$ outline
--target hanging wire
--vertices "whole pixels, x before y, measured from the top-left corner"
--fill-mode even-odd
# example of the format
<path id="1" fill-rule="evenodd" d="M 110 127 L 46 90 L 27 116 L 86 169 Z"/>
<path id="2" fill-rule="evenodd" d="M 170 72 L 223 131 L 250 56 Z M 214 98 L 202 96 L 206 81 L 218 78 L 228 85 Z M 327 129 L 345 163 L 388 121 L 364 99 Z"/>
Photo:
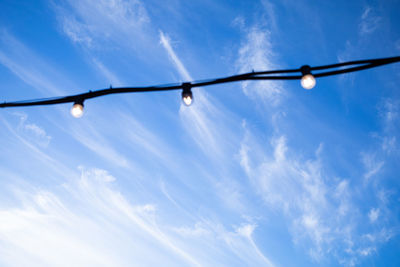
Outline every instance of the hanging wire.
<path id="1" fill-rule="evenodd" d="M 353 61 L 314 67 L 306 65 L 297 69 L 277 70 L 252 72 L 215 79 L 199 80 L 190 82 L 169 84 L 143 87 L 123 87 L 102 89 L 79 94 L 59 97 L 36 99 L 12 102 L 8 102 L 0 103 L 0 108 L 28 106 L 51 105 L 66 103 L 83 103 L 85 100 L 107 95 L 126 93 L 147 92 L 177 90 L 187 90 L 191 88 L 209 86 L 219 84 L 250 80 L 301 80 L 305 75 L 304 71 L 305 69 L 316 78 L 342 74 L 352 72 L 373 68 L 384 65 L 394 63 L 400 61 L 400 56 L 395 57 Z"/>

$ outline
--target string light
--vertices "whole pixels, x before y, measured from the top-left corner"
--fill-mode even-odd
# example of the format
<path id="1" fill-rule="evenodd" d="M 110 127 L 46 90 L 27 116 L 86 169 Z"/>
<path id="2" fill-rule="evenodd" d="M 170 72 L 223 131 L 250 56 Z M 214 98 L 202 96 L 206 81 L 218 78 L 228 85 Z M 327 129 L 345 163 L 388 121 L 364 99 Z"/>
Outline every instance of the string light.
<path id="1" fill-rule="evenodd" d="M 225 77 L 221 78 L 171 84 L 154 86 L 140 87 L 124 87 L 103 89 L 69 96 L 41 99 L 0 103 L 0 108 L 26 106 L 50 105 L 66 103 L 74 103 L 70 113 L 74 116 L 78 118 L 82 116 L 84 107 L 83 102 L 88 99 L 112 94 L 144 92 L 174 90 L 178 90 L 182 89 L 182 100 L 187 107 L 193 103 L 193 96 L 191 88 L 197 87 L 201 87 L 232 82 L 252 80 L 301 80 L 301 85 L 306 89 L 310 89 L 314 87 L 316 83 L 316 78 L 331 76 L 373 68 L 392 63 L 400 62 L 400 56 L 395 57 L 352 61 L 314 67 L 305 65 L 297 69 L 277 70 L 252 72 Z"/>
<path id="2" fill-rule="evenodd" d="M 191 89 L 191 84 L 189 83 L 183 83 L 182 86 L 183 91 L 182 92 L 182 99 L 183 103 L 187 106 L 190 106 L 192 104 L 193 100 L 193 95 Z"/>
<path id="3" fill-rule="evenodd" d="M 75 118 L 79 118 L 83 116 L 84 112 L 84 108 L 83 101 L 78 101 L 76 102 L 75 102 L 71 109 L 71 115 L 75 117 Z"/>
<path id="4" fill-rule="evenodd" d="M 305 65 L 300 68 L 302 74 L 301 83 L 302 87 L 305 89 L 309 90 L 313 88 L 316 84 L 316 81 L 314 77 L 311 73 L 311 69 L 310 66 L 306 65 Z"/>

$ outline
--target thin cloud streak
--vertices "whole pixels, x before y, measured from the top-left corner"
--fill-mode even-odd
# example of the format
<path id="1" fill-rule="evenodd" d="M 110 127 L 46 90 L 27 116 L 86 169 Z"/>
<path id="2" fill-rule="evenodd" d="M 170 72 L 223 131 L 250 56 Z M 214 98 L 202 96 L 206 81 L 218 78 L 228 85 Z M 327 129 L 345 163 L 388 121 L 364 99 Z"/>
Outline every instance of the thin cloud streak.
<path id="1" fill-rule="evenodd" d="M 13 126 L 4 118 L 0 117 L 0 120 L 12 136 L 14 136 L 22 145 L 27 147 L 29 151 L 33 153 L 35 159 L 41 162 L 50 169 L 62 177 L 67 178 L 74 174 L 74 172 L 70 170 L 67 166 L 60 162 L 54 159 L 53 157 L 46 153 L 40 148 L 36 146 L 36 145 L 19 134 Z M 19 149 L 25 150 L 23 147 Z"/>
<path id="2" fill-rule="evenodd" d="M 73 89 L 72 83 L 60 75 L 55 71 L 56 67 L 45 62 L 31 50 L 4 29 L 0 29 L 0 62 L 18 77 L 27 84 L 38 90 L 40 92 L 44 94 L 50 93 L 60 95 L 62 95 L 65 91 L 59 88 L 66 88 L 69 84 Z M 51 76 L 55 78 L 55 80 L 60 79 L 64 81 L 63 85 L 54 83 L 47 77 Z"/>
<path id="3" fill-rule="evenodd" d="M 99 60 L 95 58 L 93 58 L 92 61 L 95 67 L 99 70 L 112 86 L 121 86 L 125 84 L 125 83 L 122 82 L 119 77 L 115 74 L 108 68 Z"/>
<path id="4" fill-rule="evenodd" d="M 162 44 L 171 60 L 175 66 L 177 70 L 184 80 L 189 81 L 193 80 L 193 79 L 187 70 L 184 66 L 181 61 L 177 56 L 175 52 L 172 48 L 171 46 L 169 37 L 165 35 L 161 30 L 160 33 L 160 43 Z"/>

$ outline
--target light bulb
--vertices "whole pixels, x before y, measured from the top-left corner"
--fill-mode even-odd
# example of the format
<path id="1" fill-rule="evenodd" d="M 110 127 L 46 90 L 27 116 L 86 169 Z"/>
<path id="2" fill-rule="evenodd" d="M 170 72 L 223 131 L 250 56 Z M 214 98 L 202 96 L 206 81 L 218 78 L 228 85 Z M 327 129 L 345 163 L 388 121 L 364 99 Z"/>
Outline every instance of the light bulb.
<path id="1" fill-rule="evenodd" d="M 183 95 L 182 98 L 183 101 L 186 106 L 190 106 L 192 102 L 192 95 L 191 93 L 189 94 Z"/>
<path id="2" fill-rule="evenodd" d="M 182 99 L 184 103 L 186 106 L 190 106 L 191 105 L 193 101 L 193 97 L 191 89 L 191 84 L 189 83 L 183 83 L 182 86 L 183 91 L 182 92 Z"/>
<path id="3" fill-rule="evenodd" d="M 79 118 L 83 116 L 84 110 L 83 103 L 74 103 L 73 107 L 71 108 L 71 112 L 72 116 L 76 117 L 74 118 Z"/>
<path id="4" fill-rule="evenodd" d="M 303 75 L 303 77 L 301 79 L 301 84 L 303 88 L 308 90 L 313 88 L 315 86 L 316 82 L 316 81 L 313 75 L 311 74 L 305 74 L 307 75 Z"/>

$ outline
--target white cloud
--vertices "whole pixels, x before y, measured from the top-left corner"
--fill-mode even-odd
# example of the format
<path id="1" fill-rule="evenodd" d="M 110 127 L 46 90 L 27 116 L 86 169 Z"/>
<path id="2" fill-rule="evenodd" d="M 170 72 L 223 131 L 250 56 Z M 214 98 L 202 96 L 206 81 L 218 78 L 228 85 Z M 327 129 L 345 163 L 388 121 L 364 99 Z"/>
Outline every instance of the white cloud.
<path id="1" fill-rule="evenodd" d="M 194 226 L 194 227 L 181 226 L 181 227 L 174 228 L 172 229 L 178 233 L 178 234 L 183 236 L 186 237 L 203 237 L 207 235 L 209 235 L 212 233 L 201 223 L 197 222 Z"/>
<path id="2" fill-rule="evenodd" d="M 114 73 L 108 68 L 99 60 L 95 58 L 93 58 L 92 61 L 94 65 L 101 73 L 113 87 L 117 86 L 121 86 L 124 85 L 124 84 L 116 74 Z"/>
<path id="3" fill-rule="evenodd" d="M 373 33 L 376 29 L 380 26 L 381 18 L 375 14 L 375 9 L 374 11 L 371 7 L 367 6 L 368 7 L 365 7 L 363 12 L 361 16 L 361 21 L 359 24 L 359 33 L 361 36 Z"/>
<path id="4" fill-rule="evenodd" d="M 237 233 L 238 233 L 248 238 L 250 238 L 252 235 L 256 227 L 254 224 L 246 224 L 241 226 L 236 229 Z"/>
<path id="5" fill-rule="evenodd" d="M 21 266 L 25 264 L 33 266 L 137 266 L 162 264 L 166 266 L 187 265 L 193 266 L 248 265 L 274 266 L 259 250 L 252 237 L 256 227 L 254 224 L 244 223 L 230 231 L 216 221 L 204 220 L 195 223 L 193 227 L 179 225 L 188 218 L 173 218 L 173 225 L 164 224 L 165 219 L 155 203 L 135 203 L 134 196 L 127 197 L 118 187 L 118 180 L 103 169 L 89 169 L 81 168 L 80 178 L 69 177 L 68 181 L 51 189 L 38 188 L 25 184 L 20 187 L 14 186 L 14 201 L 2 202 L 0 209 L 0 238 L 2 245 L 0 249 L 0 265 Z"/>
<path id="6" fill-rule="evenodd" d="M 212 246 L 210 253 L 208 258 L 216 252 L 227 255 L 231 254 L 241 260 L 237 261 L 230 261 L 230 265 L 236 265 L 267 266 L 275 266 L 259 249 L 255 243 L 252 236 L 256 226 L 252 224 L 245 223 L 237 227 L 234 227 L 234 231 L 229 231 L 221 224 L 207 220 L 196 223 L 194 228 L 185 228 L 175 229 L 182 235 L 188 238 L 195 237 L 207 244 Z M 206 264 L 212 266 L 221 264 L 222 262 L 211 261 Z M 196 240 L 188 239 L 188 242 L 197 242 Z M 227 248 L 227 251 L 223 250 L 221 252 L 220 248 Z"/>
<path id="7" fill-rule="evenodd" d="M 65 18 L 63 21 L 63 30 L 66 35 L 75 43 L 78 43 L 83 44 L 88 47 L 92 47 L 93 40 L 91 36 L 89 34 L 90 29 L 89 29 L 88 25 L 78 22 L 76 18 L 72 17 L 68 19 Z"/>
<path id="8" fill-rule="evenodd" d="M 344 44 L 344 48 L 337 53 L 337 58 L 339 62 L 350 61 L 363 56 L 361 52 L 365 50 L 366 46 L 370 46 L 369 42 L 366 42 L 366 39 L 370 38 L 373 33 L 381 26 L 381 17 L 377 16 L 375 10 L 367 5 L 363 11 L 362 15 L 359 19 L 358 30 L 358 35 L 355 39 L 347 40 Z M 340 82 L 346 84 L 346 86 L 354 84 L 355 78 L 354 73 L 347 73 L 338 77 Z M 347 94 L 345 90 L 341 93 L 345 96 Z"/>
<path id="9" fill-rule="evenodd" d="M 189 81 L 193 80 L 191 76 L 180 60 L 177 56 L 170 43 L 170 41 L 169 37 L 165 35 L 161 30 L 160 32 L 160 42 L 163 46 L 167 53 L 170 58 L 170 59 L 175 66 L 177 70 L 181 76 L 184 80 Z"/>
<path id="10" fill-rule="evenodd" d="M 47 135 L 45 131 L 40 127 L 35 124 L 26 124 L 24 127 L 25 129 L 30 131 L 34 134 L 39 137 L 42 137 L 48 140 L 47 143 L 50 141 L 51 137 Z"/>
<path id="11" fill-rule="evenodd" d="M 39 145 L 43 147 L 47 147 L 48 146 L 50 142 L 52 137 L 46 133 L 46 132 L 43 128 L 36 124 L 35 123 L 27 122 L 28 117 L 26 114 L 20 113 L 14 113 L 14 115 L 18 116 L 20 119 L 18 130 L 30 140 Z"/>
<path id="12" fill-rule="evenodd" d="M 245 18 L 242 16 L 238 16 L 236 17 L 235 17 L 231 23 L 232 26 L 237 27 L 242 30 L 243 28 L 244 30 L 245 24 Z"/>
<path id="13" fill-rule="evenodd" d="M 399 101 L 392 99 L 385 99 L 383 102 L 379 111 L 381 116 L 383 119 L 386 127 L 389 128 L 391 124 L 393 124 L 399 117 L 400 104 Z"/>
<path id="14" fill-rule="evenodd" d="M 341 180 L 337 186 L 334 192 L 334 195 L 337 200 L 339 200 L 338 212 L 339 216 L 343 217 L 344 216 L 350 212 L 351 212 L 352 208 L 350 202 L 349 204 L 350 193 L 349 184 L 348 180 Z"/>
<path id="15" fill-rule="evenodd" d="M 359 231 L 359 226 L 364 223 L 356 201 L 359 188 L 354 178 L 352 187 L 349 180 L 336 177 L 330 177 L 324 168 L 320 156 L 324 154 L 321 145 L 316 150 L 316 159 L 308 159 L 301 155 L 297 155 L 288 147 L 286 137 L 281 135 L 270 139 L 271 147 L 260 144 L 247 129 L 246 134 L 242 141 L 239 154 L 242 167 L 253 185 L 255 191 L 264 199 L 268 215 L 268 210 L 273 212 L 280 211 L 287 220 L 294 243 L 306 247 L 311 258 L 318 262 L 323 261 L 324 257 L 335 256 L 342 264 L 349 265 L 356 264 L 361 256 L 369 255 L 373 250 L 369 248 L 388 241 L 382 237 L 366 240 L 364 236 L 365 232 Z M 381 164 L 374 159 L 368 161 L 369 167 L 367 174 L 372 175 L 379 171 Z M 366 230 L 372 236 L 383 236 L 378 231 L 386 231 L 384 227 Z M 369 215 L 371 222 L 378 219 L 380 211 L 372 210 Z"/>
<path id="16" fill-rule="evenodd" d="M 362 161 L 366 170 L 364 176 L 366 182 L 367 182 L 381 170 L 384 164 L 384 161 L 380 161 L 376 159 L 376 155 L 371 153 L 363 153 L 361 154 L 362 158 Z"/>
<path id="17" fill-rule="evenodd" d="M 370 247 L 363 249 L 359 250 L 359 253 L 363 256 L 367 256 L 371 254 L 372 252 L 376 251 L 376 248 L 374 247 Z"/>
<path id="18" fill-rule="evenodd" d="M 118 166 L 126 168 L 131 168 L 133 165 L 133 163 L 127 159 L 125 155 L 120 152 L 111 144 L 108 141 L 105 137 L 92 123 L 86 124 L 84 128 L 80 127 L 80 123 L 75 121 L 70 124 L 66 126 L 64 124 L 63 128 L 73 137 L 83 145 L 91 150 L 98 155 Z"/>
<path id="19" fill-rule="evenodd" d="M 381 121 L 382 129 L 378 135 L 381 139 L 382 144 L 381 145 L 381 149 L 386 152 L 390 154 L 391 153 L 399 150 L 398 143 L 397 145 L 397 140 L 399 136 L 398 125 L 400 121 L 399 111 L 400 109 L 400 102 L 394 99 L 390 98 L 385 98 L 387 99 L 383 99 L 378 107 L 378 113 L 380 117 Z"/>
<path id="20" fill-rule="evenodd" d="M 152 25 L 144 3 L 138 0 L 115 0 L 111 1 L 103 0 L 96 1 L 86 0 L 80 1 L 64 0 L 56 2 L 54 0 L 51 5 L 56 15 L 61 32 L 65 35 L 74 43 L 80 47 L 88 63 L 107 80 L 108 83 L 114 86 L 121 86 L 125 84 L 123 79 L 115 73 L 115 68 L 121 68 L 121 62 L 130 68 L 130 62 L 136 62 L 140 61 L 145 65 L 158 64 L 160 58 L 157 43 L 157 34 Z M 116 65 L 114 59 L 110 60 L 110 55 L 113 57 L 121 57 L 120 52 L 126 60 L 128 58 L 131 60 L 121 61 Z"/>
<path id="21" fill-rule="evenodd" d="M 179 247 L 159 229 L 154 220 L 154 208 L 151 204 L 139 205 L 131 205 L 121 193 L 116 190 L 111 183 L 115 179 L 103 170 L 95 169 L 91 170 L 83 170 L 80 179 L 64 184 L 64 188 L 53 192 L 35 189 L 20 189 L 24 196 L 18 200 L 23 202 L 22 207 L 1 207 L 0 212 L 0 236 L 2 241 L 0 262 L 9 266 L 20 266 L 29 261 L 31 266 L 100 266 L 153 265 L 163 261 L 168 265 L 179 262 L 194 265 L 199 265 L 197 261 Z"/>
<path id="22" fill-rule="evenodd" d="M 75 172 L 70 170 L 64 163 L 59 161 L 54 158 L 54 154 L 49 154 L 42 150 L 43 146 L 40 139 L 38 140 L 28 135 L 23 131 L 21 131 L 21 124 L 14 125 L 5 119 L 0 116 L 0 120 L 5 127 L 6 131 L 8 140 L 12 140 L 11 145 L 15 142 L 18 146 L 9 145 L 9 156 L 13 155 L 12 153 L 16 151 L 25 151 L 27 157 L 37 162 L 37 164 L 43 164 L 48 172 L 46 173 L 52 173 L 59 177 L 67 178 L 75 174 Z"/>
<path id="23" fill-rule="evenodd" d="M 286 138 L 283 136 L 282 136 L 275 140 L 273 140 L 273 144 L 275 148 L 274 151 L 274 156 L 276 161 L 281 161 L 285 160 L 285 154 L 287 150 L 286 142 Z"/>
<path id="24" fill-rule="evenodd" d="M 68 0 L 61 4 L 54 4 L 53 6 L 63 31 L 73 42 L 81 44 L 88 48 L 94 48 L 99 49 L 106 46 L 107 42 L 115 46 L 123 46 L 130 45 L 133 49 L 138 48 L 140 43 L 147 43 L 144 30 L 149 23 L 149 18 L 146 10 L 142 2 L 137 0 L 130 0 L 126 1 L 118 0 L 112 1 L 100 0 L 95 2 L 87 0 L 77 2 Z"/>
<path id="25" fill-rule="evenodd" d="M 389 153 L 393 151 L 396 148 L 397 144 L 397 140 L 395 136 L 387 137 L 389 136 L 385 136 L 383 137 L 382 146 L 382 150 L 385 151 Z"/>
<path id="26" fill-rule="evenodd" d="M 271 41 L 271 34 L 268 29 L 258 26 L 254 26 L 244 31 L 246 35 L 239 50 L 239 56 L 236 62 L 237 71 L 241 73 L 245 72 L 277 69 L 278 65 L 273 61 L 276 57 L 273 51 L 273 47 Z M 249 82 L 247 81 L 242 83 L 242 87 L 245 94 L 253 100 L 262 100 L 275 105 L 279 103 L 283 94 L 283 90 L 280 83 L 276 81 L 265 81 Z"/>
<path id="27" fill-rule="evenodd" d="M 378 209 L 373 208 L 369 211 L 368 215 L 370 222 L 373 223 L 378 219 L 380 212 L 380 210 Z"/>

